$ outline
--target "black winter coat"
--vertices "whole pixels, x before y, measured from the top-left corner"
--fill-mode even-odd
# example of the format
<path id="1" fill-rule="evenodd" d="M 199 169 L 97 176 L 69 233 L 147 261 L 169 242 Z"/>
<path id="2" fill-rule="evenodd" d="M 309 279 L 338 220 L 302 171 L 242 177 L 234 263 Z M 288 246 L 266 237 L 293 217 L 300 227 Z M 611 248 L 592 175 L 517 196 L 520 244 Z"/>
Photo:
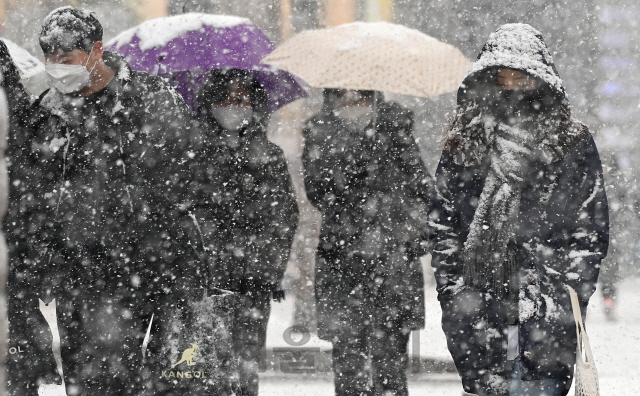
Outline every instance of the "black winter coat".
<path id="1" fill-rule="evenodd" d="M 303 130 L 305 141 L 303 156 L 306 192 L 310 202 L 320 210 L 323 218 L 317 255 L 315 285 L 319 337 L 331 340 L 356 312 L 376 316 L 376 322 L 412 329 L 421 328 L 424 323 L 424 279 L 419 257 L 425 253 L 426 223 L 431 181 L 412 135 L 413 121 L 411 112 L 394 103 L 381 103 L 378 107 L 376 128 L 363 133 L 353 130 L 331 112 L 317 115 L 310 119 Z"/>
<path id="2" fill-rule="evenodd" d="M 259 122 L 254 122 L 234 136 L 225 132 L 218 127 L 206 125 L 201 144 L 198 148 L 191 168 L 193 173 L 192 185 L 193 213 L 199 225 L 213 277 L 213 286 L 243 293 L 254 290 L 269 292 L 279 289 L 285 271 L 298 221 L 298 209 L 292 183 L 282 149 L 267 139 L 265 128 Z"/>
<path id="3" fill-rule="evenodd" d="M 553 379 L 565 384 L 567 393 L 571 384 L 576 347 L 575 325 L 568 293 L 563 285 L 572 286 L 578 293 L 584 314 L 589 299 L 595 290 L 601 261 L 606 256 L 608 247 L 608 207 L 599 155 L 592 137 L 586 126 L 574 121 L 576 136 L 562 157 L 550 162 L 535 160 L 522 184 L 520 209 L 515 235 L 515 262 L 519 269 L 519 298 L 518 308 L 519 350 L 523 380 Z M 495 386 L 506 382 L 507 374 L 506 302 L 497 298 L 490 292 L 482 292 L 465 284 L 462 252 L 484 185 L 490 163 L 488 156 L 481 164 L 465 166 L 457 162 L 450 149 L 444 149 L 436 175 L 436 186 L 430 206 L 430 226 L 437 288 L 443 311 L 442 324 L 450 350 L 467 392 L 476 393 L 480 390 L 490 394 L 499 393 Z M 521 68 L 544 82 L 564 104 L 564 90 L 540 35 L 530 34 L 531 28 L 517 28 L 524 25 L 508 25 L 516 28 L 491 37 L 458 93 L 459 105 L 477 81 L 475 77 L 492 67 Z M 520 34 L 503 43 L 498 40 L 510 31 Z M 513 43 L 524 43 L 524 50 Z"/>
<path id="4" fill-rule="evenodd" d="M 599 156 L 591 135 L 585 127 L 584 137 L 564 160 L 537 169 L 531 173 L 523 189 L 518 240 L 517 261 L 527 276 L 521 276 L 519 339 L 525 380 L 544 378 L 566 380 L 572 377 L 576 346 L 575 324 L 568 294 L 562 285 L 570 285 L 578 292 L 584 313 L 589 299 L 595 290 L 601 261 L 606 254 L 608 241 L 608 211 Z M 466 168 L 455 164 L 448 153 L 444 151 L 436 175 L 436 188 L 430 209 L 432 237 L 434 247 L 432 264 L 436 272 L 437 287 L 443 311 L 443 327 L 447 336 L 449 348 L 468 391 L 472 392 L 484 368 L 503 365 L 505 350 L 504 339 L 491 337 L 491 327 L 504 331 L 504 323 L 491 323 L 501 309 L 500 304 L 479 292 L 466 287 L 462 278 L 461 247 L 466 239 L 487 170 L 487 166 Z M 492 326 L 479 331 L 476 326 L 484 321 L 489 321 Z"/>
<path id="5" fill-rule="evenodd" d="M 36 395 L 38 383 L 55 383 L 59 379 L 56 373 L 53 354 L 39 355 L 36 351 L 46 350 L 51 347 L 52 338 L 44 317 L 38 312 L 38 301 L 28 296 L 28 286 L 32 281 L 26 277 L 26 263 L 21 259 L 29 249 L 24 242 L 29 223 L 27 218 L 21 218 L 22 214 L 23 201 L 33 199 L 33 193 L 24 194 L 21 175 L 32 165 L 24 155 L 24 143 L 32 137 L 35 126 L 43 119 L 42 114 L 32 110 L 28 95 L 21 82 L 19 72 L 12 59 L 4 42 L 0 42 L 0 66 L 2 70 L 2 86 L 6 92 L 9 108 L 10 130 L 9 129 L 6 155 L 10 181 L 9 188 L 9 206 L 3 224 L 9 259 L 9 268 L 7 284 L 7 311 L 9 322 L 9 349 L 10 353 L 7 357 L 7 389 L 10 395 Z"/>
<path id="6" fill-rule="evenodd" d="M 56 297 L 61 328 L 63 361 L 68 384 L 76 384 L 82 388 L 85 381 L 103 382 L 102 389 L 122 394 L 126 391 L 135 394 L 133 378 L 140 372 L 140 349 L 147 319 L 152 312 L 161 308 L 163 297 L 185 286 L 184 276 L 193 272 L 194 257 L 188 247 L 185 229 L 192 223 L 181 206 L 188 177 L 185 165 L 191 130 L 189 112 L 181 97 L 159 77 L 132 71 L 121 57 L 105 51 L 104 61 L 117 74 L 104 90 L 85 98 L 62 94 L 54 89 L 45 92 L 32 110 L 33 121 L 28 133 L 11 139 L 12 208 L 7 220 L 14 240 L 12 263 L 16 265 L 12 289 L 15 304 L 32 308 L 39 298 L 46 300 Z M 42 356 L 50 356 L 50 345 L 42 351 Z"/>

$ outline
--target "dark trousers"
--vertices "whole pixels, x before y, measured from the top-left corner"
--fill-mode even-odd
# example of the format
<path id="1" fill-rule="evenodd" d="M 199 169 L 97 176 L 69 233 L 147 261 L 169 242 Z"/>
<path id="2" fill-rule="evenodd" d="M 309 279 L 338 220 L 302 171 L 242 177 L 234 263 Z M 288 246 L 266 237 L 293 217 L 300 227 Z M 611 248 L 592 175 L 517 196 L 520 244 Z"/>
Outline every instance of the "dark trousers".
<path id="1" fill-rule="evenodd" d="M 271 305 L 271 293 L 262 291 L 252 291 L 245 293 L 239 294 L 238 303 L 231 332 L 235 352 L 239 359 L 239 377 L 241 396 L 258 396 L 258 370 L 261 354 L 266 342 L 266 334 Z"/>
<path id="2" fill-rule="evenodd" d="M 101 394 L 108 395 L 139 395 L 140 383 L 142 330 L 138 319 L 133 315 L 137 313 L 132 303 L 125 307 L 122 302 L 96 296 L 92 299 L 85 294 L 82 299 L 68 294 L 56 296 L 57 319 L 61 342 L 61 355 L 67 392 L 68 396 Z M 19 305 L 13 301 L 22 312 L 12 312 L 11 335 L 11 355 L 7 358 L 9 390 L 11 395 L 30 396 L 37 395 L 39 384 L 61 384 L 52 349 L 52 333 L 39 308 L 37 298 L 31 298 Z"/>
<path id="3" fill-rule="evenodd" d="M 408 359 L 407 348 L 409 332 L 397 326 L 368 326 L 363 321 L 360 325 L 342 329 L 333 341 L 333 367 L 335 378 L 335 395 L 340 396 L 376 396 L 381 395 L 408 396 L 408 391 L 406 373 Z"/>

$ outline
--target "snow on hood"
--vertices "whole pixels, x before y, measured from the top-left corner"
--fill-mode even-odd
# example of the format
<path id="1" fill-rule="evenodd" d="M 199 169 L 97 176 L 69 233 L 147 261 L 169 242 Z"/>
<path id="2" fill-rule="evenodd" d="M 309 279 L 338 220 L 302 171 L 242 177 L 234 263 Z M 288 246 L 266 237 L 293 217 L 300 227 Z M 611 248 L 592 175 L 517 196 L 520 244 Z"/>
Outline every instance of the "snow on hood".
<path id="1" fill-rule="evenodd" d="M 141 40 L 139 46 L 143 50 L 164 46 L 174 39 L 188 32 L 202 29 L 206 26 L 216 28 L 229 28 L 244 24 L 252 24 L 249 19 L 234 16 L 206 14 L 202 13 L 188 13 L 174 16 L 159 18 L 147 21 L 133 28 L 123 32 L 108 42 L 106 46 L 110 47 L 115 44 L 118 49 L 124 45 L 129 44 L 135 35 Z"/>
<path id="2" fill-rule="evenodd" d="M 483 47 L 476 62 L 472 66 L 463 83 L 461 89 L 476 79 L 479 73 L 488 69 L 498 67 L 519 70 L 537 78 L 543 81 L 561 97 L 566 97 L 564 85 L 556 70 L 552 56 L 540 32 L 526 24 L 516 23 L 518 24 L 506 24 L 490 35 L 489 39 Z"/>
<path id="3" fill-rule="evenodd" d="M 43 63 L 24 49 L 10 40 L 5 38 L 0 38 L 6 45 L 10 55 L 18 70 L 22 79 L 27 79 L 41 73 L 45 73 L 45 67 Z"/>

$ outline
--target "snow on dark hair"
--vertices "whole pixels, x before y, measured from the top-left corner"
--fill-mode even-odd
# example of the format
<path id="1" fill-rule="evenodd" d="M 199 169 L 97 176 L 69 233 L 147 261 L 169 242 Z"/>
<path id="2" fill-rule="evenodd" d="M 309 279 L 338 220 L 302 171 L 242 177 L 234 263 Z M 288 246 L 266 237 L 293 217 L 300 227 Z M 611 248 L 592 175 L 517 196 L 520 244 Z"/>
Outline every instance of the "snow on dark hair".
<path id="1" fill-rule="evenodd" d="M 49 54 L 58 51 L 68 52 L 77 49 L 90 53 L 95 42 L 102 40 L 103 33 L 103 29 L 94 12 L 88 10 L 66 6 L 57 9 L 51 12 L 45 19 L 40 33 L 39 42 L 42 49 L 45 54 Z"/>

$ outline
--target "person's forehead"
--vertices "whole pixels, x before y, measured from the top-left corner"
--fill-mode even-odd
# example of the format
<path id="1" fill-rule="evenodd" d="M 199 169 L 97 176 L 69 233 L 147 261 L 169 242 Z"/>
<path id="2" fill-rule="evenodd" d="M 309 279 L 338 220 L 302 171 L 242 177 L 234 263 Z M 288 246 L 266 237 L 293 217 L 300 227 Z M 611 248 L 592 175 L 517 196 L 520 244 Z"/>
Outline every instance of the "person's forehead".
<path id="1" fill-rule="evenodd" d="M 235 80 L 230 83 L 229 88 L 231 94 L 247 94 L 248 90 L 247 83 L 243 81 L 239 80 Z"/>
<path id="2" fill-rule="evenodd" d="M 64 58 L 75 57 L 84 55 L 88 55 L 83 51 L 79 49 L 67 50 L 65 50 L 60 49 L 45 55 L 45 58 Z"/>
<path id="3" fill-rule="evenodd" d="M 528 74 L 524 72 L 518 70 L 505 68 L 500 68 L 499 71 L 498 76 L 501 77 L 511 77 L 519 79 L 524 78 L 530 78 L 532 77 Z"/>

